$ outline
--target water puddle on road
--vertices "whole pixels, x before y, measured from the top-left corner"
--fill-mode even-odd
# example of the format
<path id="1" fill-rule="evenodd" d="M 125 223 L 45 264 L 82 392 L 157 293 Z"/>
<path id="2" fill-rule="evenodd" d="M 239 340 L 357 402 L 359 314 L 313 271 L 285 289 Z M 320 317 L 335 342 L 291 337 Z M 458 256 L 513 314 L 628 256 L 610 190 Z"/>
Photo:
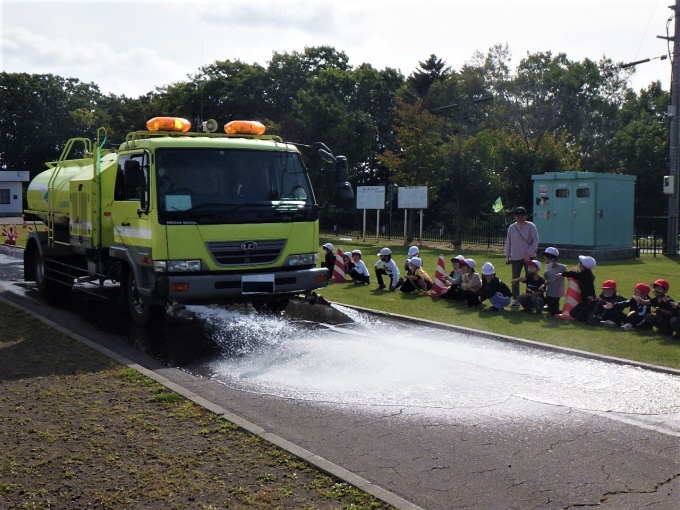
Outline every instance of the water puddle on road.
<path id="1" fill-rule="evenodd" d="M 215 343 L 227 342 L 229 346 L 221 345 L 224 355 L 212 360 L 204 369 L 207 375 L 227 385 L 251 392 L 329 404 L 356 406 L 364 408 L 391 406 L 432 411 L 473 410 L 494 407 L 496 413 L 516 414 L 528 404 L 579 409 L 596 413 L 618 413 L 634 415 L 668 415 L 680 413 L 680 377 L 536 348 L 529 346 L 371 317 L 333 304 L 334 309 L 350 319 L 342 324 L 322 324 L 311 327 L 312 322 L 278 317 L 262 317 L 219 310 L 192 310 L 209 325 Z"/>

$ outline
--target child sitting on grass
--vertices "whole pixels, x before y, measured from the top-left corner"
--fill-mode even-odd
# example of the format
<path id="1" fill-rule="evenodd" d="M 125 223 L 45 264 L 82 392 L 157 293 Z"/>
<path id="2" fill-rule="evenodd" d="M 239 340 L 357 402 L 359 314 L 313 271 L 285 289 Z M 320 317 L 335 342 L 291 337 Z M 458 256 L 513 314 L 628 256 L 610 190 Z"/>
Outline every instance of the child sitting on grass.
<path id="1" fill-rule="evenodd" d="M 352 260 L 354 265 L 349 274 L 353 281 L 355 285 L 370 285 L 370 275 L 368 270 L 365 264 L 362 259 L 362 251 L 356 249 L 351 252 L 352 256 Z"/>
<path id="2" fill-rule="evenodd" d="M 568 313 L 573 318 L 581 322 L 587 322 L 591 314 L 595 304 L 596 297 L 594 283 L 595 277 L 591 270 L 597 265 L 595 259 L 590 256 L 579 255 L 579 264 L 570 271 L 558 273 L 558 276 L 569 278 L 573 278 L 579 285 L 581 301 Z"/>
<path id="3" fill-rule="evenodd" d="M 602 285 L 602 291 L 598 298 L 593 311 L 587 323 L 590 325 L 600 325 L 606 327 L 618 327 L 623 321 L 625 317 L 622 308 L 628 305 L 630 300 L 626 299 L 616 292 L 617 285 L 614 280 L 606 280 Z"/>
<path id="4" fill-rule="evenodd" d="M 462 274 L 463 272 L 461 284 L 461 299 L 466 301 L 468 307 L 480 306 L 479 296 L 478 295 L 482 286 L 482 282 L 478 273 L 475 272 L 476 263 L 474 259 L 466 259 L 459 262 Z"/>
<path id="5" fill-rule="evenodd" d="M 422 269 L 423 261 L 418 257 L 411 257 L 408 262 L 409 270 L 408 274 L 404 277 L 404 281 L 400 288 L 401 292 L 407 293 L 420 290 L 424 291 L 428 291 L 432 289 L 433 283 L 431 277 Z"/>
<path id="6" fill-rule="evenodd" d="M 623 309 L 630 306 L 630 311 L 623 320 L 621 327 L 624 331 L 629 331 L 633 329 L 648 330 L 653 328 L 652 323 L 646 319 L 649 309 L 649 293 L 651 290 L 650 286 L 645 283 L 637 283 L 633 289 L 634 293 L 632 298 L 624 305 L 620 304 L 614 305 Z"/>
<path id="7" fill-rule="evenodd" d="M 485 262 L 482 267 L 483 283 L 478 298 L 480 304 L 487 299 L 491 302 L 490 310 L 495 311 L 500 311 L 511 304 L 512 292 L 509 287 L 496 276 L 494 265 L 489 262 Z"/>
<path id="8" fill-rule="evenodd" d="M 664 335 L 671 336 L 673 332 L 670 322 L 673 312 L 673 305 L 674 301 L 667 294 L 670 286 L 669 282 L 663 279 L 657 279 L 653 285 L 653 290 L 654 296 L 650 299 L 648 304 L 655 308 L 649 319 L 660 334 Z"/>
<path id="9" fill-rule="evenodd" d="M 542 290 L 546 281 L 538 274 L 541 268 L 541 263 L 537 260 L 530 260 L 526 262 L 527 276 L 521 276 L 512 280 L 511 283 L 520 282 L 526 282 L 526 291 L 518 296 L 518 300 L 524 311 L 529 313 L 534 309 L 537 314 L 541 314 L 544 304 L 544 298 Z"/>
<path id="10" fill-rule="evenodd" d="M 461 254 L 451 259 L 453 270 L 446 278 L 447 289 L 441 296 L 442 298 L 450 300 L 461 300 L 462 298 L 461 285 L 463 272 L 461 271 L 460 262 L 466 260 Z"/>

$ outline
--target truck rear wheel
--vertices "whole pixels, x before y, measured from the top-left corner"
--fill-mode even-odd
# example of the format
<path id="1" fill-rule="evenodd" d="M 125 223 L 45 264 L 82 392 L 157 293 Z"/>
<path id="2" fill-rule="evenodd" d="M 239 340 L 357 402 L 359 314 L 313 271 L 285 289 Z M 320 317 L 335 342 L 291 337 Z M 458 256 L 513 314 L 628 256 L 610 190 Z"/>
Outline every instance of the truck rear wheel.
<path id="1" fill-rule="evenodd" d="M 124 282 L 125 301 L 126 301 L 131 318 L 136 324 L 144 326 L 148 324 L 159 323 L 165 318 L 165 307 L 161 305 L 152 305 L 145 301 L 139 292 L 133 270 L 128 270 Z"/>
<path id="2" fill-rule="evenodd" d="M 73 283 L 73 279 L 66 274 L 62 274 L 66 269 L 60 270 L 63 272 L 55 272 L 55 269 L 49 267 L 49 261 L 44 258 L 39 249 L 34 249 L 33 258 L 33 270 L 37 288 L 39 293 L 49 302 L 56 302 L 69 294 L 72 288 Z"/>

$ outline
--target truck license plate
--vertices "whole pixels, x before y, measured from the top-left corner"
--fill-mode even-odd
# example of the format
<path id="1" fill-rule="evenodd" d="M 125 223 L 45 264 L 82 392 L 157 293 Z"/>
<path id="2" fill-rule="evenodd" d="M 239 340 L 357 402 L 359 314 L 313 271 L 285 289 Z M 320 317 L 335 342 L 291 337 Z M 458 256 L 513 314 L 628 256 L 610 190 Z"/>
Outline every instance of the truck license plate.
<path id="1" fill-rule="evenodd" d="M 249 294 L 274 293 L 274 274 L 263 274 L 261 275 L 247 275 L 242 277 L 242 285 L 241 290 L 242 294 Z"/>

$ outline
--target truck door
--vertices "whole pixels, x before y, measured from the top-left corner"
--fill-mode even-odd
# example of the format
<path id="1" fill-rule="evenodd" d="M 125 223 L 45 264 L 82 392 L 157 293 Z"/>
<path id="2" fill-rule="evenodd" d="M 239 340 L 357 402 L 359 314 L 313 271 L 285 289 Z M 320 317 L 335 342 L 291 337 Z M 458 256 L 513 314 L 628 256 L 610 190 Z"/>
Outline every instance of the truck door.
<path id="1" fill-rule="evenodd" d="M 148 155 L 144 153 L 122 155 L 119 159 L 114 194 L 114 201 L 111 209 L 114 243 L 124 245 L 131 248 L 140 256 L 148 256 L 151 237 L 151 230 L 147 214 L 138 214 L 141 206 L 140 200 L 143 190 L 137 181 L 133 183 L 126 178 L 125 171 L 126 162 L 130 161 L 138 163 L 148 187 Z"/>

